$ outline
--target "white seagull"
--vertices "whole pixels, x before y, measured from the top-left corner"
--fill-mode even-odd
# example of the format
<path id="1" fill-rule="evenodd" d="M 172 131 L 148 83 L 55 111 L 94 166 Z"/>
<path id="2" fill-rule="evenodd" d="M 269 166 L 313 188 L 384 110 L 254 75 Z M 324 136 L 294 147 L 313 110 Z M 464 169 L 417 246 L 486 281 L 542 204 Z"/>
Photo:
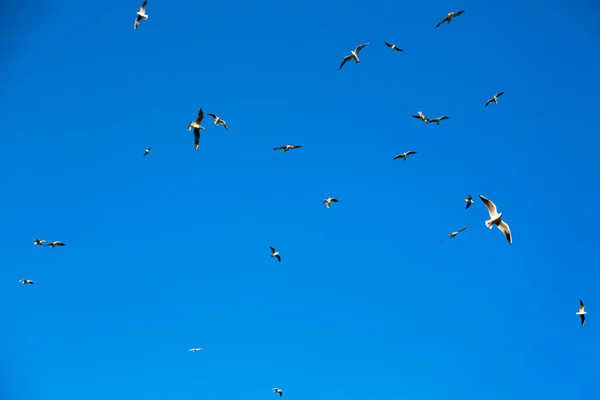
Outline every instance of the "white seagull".
<path id="1" fill-rule="evenodd" d="M 228 130 L 226 122 L 214 113 L 209 113 L 208 115 L 214 118 L 214 124 L 216 125 L 220 124 L 227 130 Z"/>
<path id="2" fill-rule="evenodd" d="M 281 398 L 283 393 L 282 390 L 278 388 L 274 388 L 271 390 L 275 393 L 278 393 L 280 396 Z"/>
<path id="3" fill-rule="evenodd" d="M 145 0 L 141 6 L 139 11 L 136 13 L 137 15 L 134 25 L 134 29 L 135 31 L 138 27 L 142 19 L 146 20 L 148 17 L 149 16 L 145 13 L 146 3 L 147 5 L 147 0 Z"/>
<path id="4" fill-rule="evenodd" d="M 345 63 L 351 59 L 354 59 L 355 63 L 359 63 L 361 61 L 358 57 L 359 52 L 365 47 L 369 45 L 371 43 L 364 43 L 366 44 L 361 44 L 357 46 L 355 50 L 351 51 L 351 53 L 345 57 L 344 58 L 338 70 L 341 70 Z"/>
<path id="5" fill-rule="evenodd" d="M 403 50 L 399 48 L 396 44 L 391 44 L 387 42 L 384 41 L 385 45 L 393 50 L 395 50 L 399 52 L 403 52 Z"/>
<path id="6" fill-rule="evenodd" d="M 192 348 L 188 350 L 191 352 L 197 352 L 203 350 L 203 348 Z"/>
<path id="7" fill-rule="evenodd" d="M 34 240 L 34 245 L 42 246 L 43 248 L 45 240 L 40 240 L 36 238 Z"/>
<path id="8" fill-rule="evenodd" d="M 443 24 L 444 22 L 448 22 L 448 24 L 450 23 L 453 18 L 458 16 L 465 12 L 462 9 L 461 11 L 453 12 L 449 12 L 445 18 L 436 25 L 436 28 Z"/>
<path id="9" fill-rule="evenodd" d="M 277 148 L 273 148 L 273 150 L 282 150 L 285 152 L 289 151 L 288 150 L 301 148 L 303 146 L 298 145 L 294 145 L 288 144 L 288 145 L 276 147 Z"/>
<path id="10" fill-rule="evenodd" d="M 151 148 L 147 148 L 145 151 L 144 155 L 142 156 L 146 156 L 151 152 Z"/>
<path id="11" fill-rule="evenodd" d="M 458 234 L 459 233 L 464 231 L 470 228 L 471 227 L 465 227 L 463 228 L 462 228 L 457 231 L 455 231 L 451 233 L 442 240 L 441 243 L 442 243 L 447 239 L 451 238 L 451 239 L 457 236 Z"/>
<path id="12" fill-rule="evenodd" d="M 442 120 L 446 120 L 450 118 L 446 116 L 440 116 L 442 117 L 434 118 L 430 119 L 425 122 L 430 123 L 436 123 L 436 125 L 440 125 L 440 123 Z"/>
<path id="13" fill-rule="evenodd" d="M 67 245 L 59 241 L 55 241 L 51 242 L 44 246 L 50 246 L 48 247 L 54 248 L 55 246 L 59 246 L 61 247 Z"/>
<path id="14" fill-rule="evenodd" d="M 270 246 L 269 247 L 272 252 L 271 257 L 276 257 L 280 263 L 281 260 L 280 253 L 274 248 Z"/>
<path id="15" fill-rule="evenodd" d="M 473 203 L 472 196 L 469 194 L 467 198 L 463 200 L 466 204 L 465 210 L 466 209 L 468 209 Z"/>
<path id="16" fill-rule="evenodd" d="M 580 300 L 580 305 L 579 312 L 576 313 L 576 315 L 579 315 L 581 319 L 581 326 L 583 327 L 585 323 L 585 319 L 586 319 L 585 315 L 588 312 L 584 311 L 584 307 L 585 308 L 584 304 L 582 300 Z"/>
<path id="17" fill-rule="evenodd" d="M 188 131 L 192 129 L 193 129 L 194 133 L 194 136 L 195 150 L 197 150 L 199 145 L 200 139 L 200 130 L 205 130 L 205 129 L 201 124 L 202 121 L 204 116 L 204 113 L 202 108 L 200 108 L 196 120 L 189 123 L 188 127 Z"/>
<path id="18" fill-rule="evenodd" d="M 330 208 L 332 202 L 338 203 L 337 202 L 339 201 L 335 198 L 328 197 L 328 198 L 323 201 L 323 204 L 326 204 L 326 207 L 329 208 Z"/>
<path id="19" fill-rule="evenodd" d="M 401 153 L 396 155 L 393 159 L 394 160 L 401 158 L 402 158 L 406 161 L 408 156 L 414 154 L 416 154 L 416 151 L 406 151 L 408 152 Z"/>
<path id="20" fill-rule="evenodd" d="M 35 283 L 31 280 L 27 279 L 26 279 L 19 280 L 20 283 L 25 284 L 33 284 Z"/>
<path id="21" fill-rule="evenodd" d="M 498 93 L 497 94 L 487 101 L 485 107 L 486 107 L 491 103 L 497 104 L 498 102 L 498 97 L 499 97 L 505 93 L 502 91 Z"/>
<path id="22" fill-rule="evenodd" d="M 496 205 L 490 200 L 481 195 L 479 195 L 480 198 L 486 206 L 488 210 L 491 219 L 485 221 L 486 226 L 491 230 L 494 224 L 501 230 L 510 244 L 512 244 L 512 238 L 510 228 L 508 224 L 502 220 L 502 213 L 498 213 L 497 210 Z"/>
<path id="23" fill-rule="evenodd" d="M 411 116 L 411 118 L 420 119 L 420 120 L 425 122 L 429 122 L 429 118 L 426 116 L 420 111 L 418 111 L 418 115 L 415 115 Z"/>

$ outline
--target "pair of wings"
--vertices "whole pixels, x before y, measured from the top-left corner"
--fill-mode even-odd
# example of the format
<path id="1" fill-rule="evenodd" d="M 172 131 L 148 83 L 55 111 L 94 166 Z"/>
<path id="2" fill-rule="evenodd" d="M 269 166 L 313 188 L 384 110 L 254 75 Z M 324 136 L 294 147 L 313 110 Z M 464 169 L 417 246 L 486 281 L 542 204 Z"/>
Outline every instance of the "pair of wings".
<path id="1" fill-rule="evenodd" d="M 392 159 L 395 160 L 399 158 L 404 158 L 406 155 L 406 157 L 410 155 L 418 153 L 415 151 L 410 151 L 403 153 L 397 155 Z"/>
<path id="2" fill-rule="evenodd" d="M 437 118 L 428 119 L 428 122 L 438 122 L 440 121 L 449 119 L 450 118 L 446 116 L 442 116 Z"/>
<path id="3" fill-rule="evenodd" d="M 465 12 L 463 11 L 465 10 L 460 10 L 462 11 L 454 12 L 450 15 L 447 16 L 436 25 L 436 28 L 443 24 L 445 22 L 450 22 L 451 19 L 460 15 Z"/>
<path id="4" fill-rule="evenodd" d="M 403 52 L 403 50 L 394 45 L 384 41 L 385 45 L 388 47 L 393 49 L 394 50 L 401 52 Z"/>
<path id="5" fill-rule="evenodd" d="M 352 54 L 348 54 L 350 55 L 345 56 L 341 63 L 341 64 L 338 70 L 340 70 L 345 64 L 348 61 L 354 57 Z M 359 47 L 358 45 L 354 51 L 354 52 L 357 56 L 361 50 L 365 47 L 369 45 L 369 43 L 364 43 L 366 44 L 360 44 Z"/>
<path id="6" fill-rule="evenodd" d="M 505 93 L 502 91 L 498 93 L 492 98 L 487 101 L 485 107 L 486 107 L 495 100 L 499 97 Z"/>

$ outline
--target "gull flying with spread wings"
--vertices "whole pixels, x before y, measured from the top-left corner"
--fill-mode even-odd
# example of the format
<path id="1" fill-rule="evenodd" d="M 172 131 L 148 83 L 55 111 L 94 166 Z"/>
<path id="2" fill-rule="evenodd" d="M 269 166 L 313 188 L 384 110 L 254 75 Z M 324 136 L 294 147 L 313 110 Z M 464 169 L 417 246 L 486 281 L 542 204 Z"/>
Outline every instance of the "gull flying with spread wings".
<path id="1" fill-rule="evenodd" d="M 361 44 L 357 46 L 355 50 L 351 51 L 351 53 L 345 57 L 344 58 L 338 70 L 341 70 L 345 63 L 351 59 L 354 59 L 355 63 L 359 63 L 360 61 L 359 57 L 358 56 L 359 52 L 365 47 L 369 45 L 369 43 L 364 43 L 366 44 Z"/>
<path id="2" fill-rule="evenodd" d="M 41 240 L 36 238 L 34 240 L 34 245 L 42 246 L 43 248 L 45 240 Z"/>
<path id="3" fill-rule="evenodd" d="M 414 115 L 410 117 L 412 118 L 419 119 L 422 121 L 427 122 L 429 121 L 428 117 L 424 115 L 421 111 L 418 111 L 418 115 Z"/>
<path id="4" fill-rule="evenodd" d="M 485 107 L 486 107 L 491 103 L 497 104 L 498 102 L 498 97 L 499 97 L 505 93 L 502 91 L 501 91 L 487 101 Z"/>
<path id="5" fill-rule="evenodd" d="M 213 117 L 214 121 L 214 124 L 217 125 L 221 124 L 226 130 L 228 130 L 226 122 L 214 113 L 208 113 L 209 116 Z"/>
<path id="6" fill-rule="evenodd" d="M 442 117 L 433 118 L 428 120 L 427 123 L 436 123 L 436 125 L 440 125 L 440 123 L 442 120 L 446 120 L 450 118 L 446 116 L 440 116 Z"/>
<path id="7" fill-rule="evenodd" d="M 459 233 L 464 231 L 470 228 L 471 227 L 465 227 L 463 228 L 462 228 L 457 231 L 455 231 L 451 233 L 442 240 L 441 242 L 442 244 L 445 240 L 450 238 L 451 239 L 457 236 L 458 234 Z"/>
<path id="8" fill-rule="evenodd" d="M 197 150 L 199 145 L 200 139 L 200 130 L 205 130 L 205 129 L 201 124 L 202 121 L 204 117 L 204 113 L 202 108 L 200 108 L 196 120 L 189 123 L 188 127 L 188 131 L 192 129 L 193 129 L 194 133 L 194 136 L 195 150 Z"/>
<path id="9" fill-rule="evenodd" d="M 416 151 L 406 151 L 408 152 L 401 153 L 396 155 L 393 159 L 394 160 L 401 158 L 405 160 L 406 161 L 408 156 L 414 154 L 416 154 Z"/>
<path id="10" fill-rule="evenodd" d="M 281 397 L 283 393 L 281 389 L 277 388 L 273 388 L 272 390 L 274 393 L 278 393 L 280 396 Z"/>
<path id="11" fill-rule="evenodd" d="M 581 326 L 583 327 L 585 323 L 585 318 L 586 320 L 585 314 L 587 314 L 588 313 L 584 310 L 585 308 L 584 304 L 582 300 L 580 300 L 580 305 L 579 312 L 575 313 L 580 316 L 581 322 Z"/>
<path id="12" fill-rule="evenodd" d="M 145 151 L 144 155 L 142 156 L 146 156 L 151 152 L 151 148 L 147 148 Z"/>
<path id="13" fill-rule="evenodd" d="M 275 250 L 276 249 L 270 246 L 269 247 L 272 252 L 271 257 L 276 257 L 280 263 L 281 259 L 279 252 Z"/>
<path id="14" fill-rule="evenodd" d="M 467 209 L 473 204 L 473 200 L 471 195 L 469 194 L 467 198 L 463 200 L 466 204 L 465 210 L 466 209 Z"/>
<path id="15" fill-rule="evenodd" d="M 198 352 L 204 349 L 202 348 L 192 348 L 188 350 L 191 352 Z"/>
<path id="16" fill-rule="evenodd" d="M 436 28 L 443 24 L 444 22 L 448 22 L 448 24 L 450 23 L 453 18 L 458 16 L 465 12 L 462 9 L 461 11 L 453 12 L 449 12 L 447 16 L 441 21 L 436 25 Z"/>
<path id="17" fill-rule="evenodd" d="M 337 202 L 339 201 L 335 198 L 328 197 L 328 198 L 323 201 L 323 204 L 326 204 L 326 207 L 329 208 L 330 208 L 332 202 L 338 203 Z"/>
<path id="18" fill-rule="evenodd" d="M 273 148 L 273 150 L 283 150 L 283 152 L 287 152 L 288 150 L 301 148 L 303 146 L 295 145 L 288 144 L 288 145 L 276 147 L 277 148 Z"/>
<path id="19" fill-rule="evenodd" d="M 395 50 L 399 52 L 403 52 L 403 50 L 399 48 L 396 44 L 391 44 L 387 42 L 384 41 L 385 45 L 393 50 Z"/>
<path id="20" fill-rule="evenodd" d="M 481 195 L 479 195 L 480 198 L 486 206 L 488 210 L 490 216 L 490 220 L 485 221 L 486 226 L 491 230 L 495 224 L 499 230 L 501 230 L 510 244 L 512 244 L 512 237 L 509 225 L 502 220 L 502 212 L 498 214 L 497 210 L 496 205 L 490 200 Z"/>
<path id="21" fill-rule="evenodd" d="M 66 245 L 60 241 L 54 241 L 52 242 L 51 242 L 46 245 L 45 246 L 53 248 L 56 246 L 60 246 L 61 247 Z"/>
<path id="22" fill-rule="evenodd" d="M 33 284 L 35 283 L 31 280 L 27 279 L 26 279 L 19 280 L 20 283 L 25 284 Z"/>
<path id="23" fill-rule="evenodd" d="M 147 0 L 145 0 L 141 6 L 139 11 L 136 13 L 137 15 L 134 25 L 134 29 L 135 31 L 138 27 L 142 19 L 146 20 L 148 17 L 149 16 L 145 13 L 146 3 L 147 5 Z"/>

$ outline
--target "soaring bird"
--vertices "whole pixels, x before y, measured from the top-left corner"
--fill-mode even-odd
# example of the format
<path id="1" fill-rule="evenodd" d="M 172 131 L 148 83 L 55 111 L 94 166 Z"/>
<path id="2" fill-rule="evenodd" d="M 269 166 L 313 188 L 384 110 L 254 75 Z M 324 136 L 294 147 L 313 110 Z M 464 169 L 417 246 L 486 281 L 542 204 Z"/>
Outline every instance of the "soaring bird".
<path id="1" fill-rule="evenodd" d="M 196 120 L 189 123 L 188 128 L 188 130 L 194 129 L 194 136 L 195 150 L 197 150 L 199 145 L 200 139 L 200 130 L 205 130 L 205 129 L 201 124 L 202 121 L 204 116 L 204 113 L 202 108 L 200 108 Z"/>
<path id="2" fill-rule="evenodd" d="M 421 121 L 428 122 L 429 120 L 430 119 L 421 112 L 422 111 L 418 111 L 418 115 L 415 115 L 411 116 L 411 118 L 420 119 Z"/>
<path id="3" fill-rule="evenodd" d="M 272 252 L 271 257 L 276 257 L 280 263 L 281 259 L 279 252 L 274 249 L 276 248 L 274 248 L 270 246 L 269 246 Z"/>
<path id="4" fill-rule="evenodd" d="M 466 203 L 466 205 L 465 209 L 468 209 L 473 203 L 472 196 L 469 194 L 466 199 L 462 200 Z"/>
<path id="5" fill-rule="evenodd" d="M 458 234 L 459 233 L 464 231 L 470 228 L 471 227 L 465 227 L 463 228 L 462 228 L 457 231 L 455 231 L 451 233 L 442 240 L 441 243 L 442 243 L 447 239 L 451 238 L 451 239 L 457 236 Z"/>
<path id="6" fill-rule="evenodd" d="M 332 202 L 338 203 L 337 202 L 339 201 L 335 198 L 328 197 L 328 198 L 323 201 L 323 204 L 326 204 L 326 207 L 329 208 L 330 208 Z"/>
<path id="7" fill-rule="evenodd" d="M 458 16 L 465 12 L 462 9 L 461 11 L 453 12 L 449 12 L 445 18 L 436 25 L 436 28 L 443 24 L 444 22 L 448 22 L 448 24 L 450 23 L 453 18 Z"/>
<path id="8" fill-rule="evenodd" d="M 56 246 L 65 246 L 65 244 L 59 241 L 55 241 L 51 242 L 44 246 L 50 246 L 48 247 L 54 248 Z"/>
<path id="9" fill-rule="evenodd" d="M 213 113 L 208 113 L 209 116 L 213 117 L 215 126 L 216 125 L 220 124 L 227 130 L 228 130 L 226 122 L 215 114 Z"/>
<path id="10" fill-rule="evenodd" d="M 45 240 L 40 240 L 36 238 L 34 240 L 34 245 L 42 246 L 43 248 Z"/>
<path id="11" fill-rule="evenodd" d="M 303 146 L 295 145 L 288 144 L 288 145 L 276 147 L 277 148 L 273 148 L 273 150 L 282 150 L 285 152 L 289 151 L 288 150 L 301 148 Z"/>
<path id="12" fill-rule="evenodd" d="M 396 155 L 393 159 L 394 160 L 401 158 L 402 158 L 406 161 L 408 156 L 414 154 L 416 154 L 416 151 L 406 151 L 408 152 L 401 153 Z"/>
<path id="13" fill-rule="evenodd" d="M 385 45 L 393 50 L 395 50 L 399 52 L 403 52 L 403 50 L 399 48 L 396 44 L 391 44 L 387 42 L 384 41 Z"/>
<path id="14" fill-rule="evenodd" d="M 499 92 L 494 96 L 487 101 L 485 107 L 486 107 L 491 103 L 497 104 L 498 102 L 498 97 L 499 97 L 505 93 L 502 91 L 500 92 Z"/>
<path id="15" fill-rule="evenodd" d="M 586 320 L 585 314 L 587 314 L 587 312 L 583 309 L 585 308 L 584 304 L 582 300 L 580 300 L 580 305 L 579 312 L 575 313 L 580 316 L 581 322 L 581 326 L 583 327 L 585 323 L 585 318 Z"/>
<path id="16" fill-rule="evenodd" d="M 26 279 L 19 280 L 20 283 L 25 284 L 33 284 L 35 283 L 31 280 L 27 279 Z"/>
<path id="17" fill-rule="evenodd" d="M 188 350 L 191 352 L 198 352 L 204 349 L 202 348 L 192 348 Z"/>
<path id="18" fill-rule="evenodd" d="M 136 13 L 137 15 L 134 25 L 134 29 L 135 31 L 138 27 L 142 19 L 146 20 L 148 17 L 149 16 L 145 13 L 146 3 L 147 5 L 147 0 L 145 0 L 141 6 L 139 11 Z"/>
<path id="19" fill-rule="evenodd" d="M 490 200 L 481 195 L 479 195 L 480 198 L 486 206 L 488 210 L 491 219 L 484 222 L 490 230 L 495 225 L 501 230 L 510 244 L 512 244 L 512 238 L 510 228 L 508 224 L 502 220 L 502 213 L 498 213 L 497 210 L 496 205 Z"/>
<path id="20" fill-rule="evenodd" d="M 151 152 L 151 148 L 147 148 L 145 151 L 144 155 L 142 156 L 146 156 Z"/>
<path id="21" fill-rule="evenodd" d="M 442 120 L 446 120 L 450 118 L 446 116 L 440 116 L 442 117 L 433 118 L 428 120 L 427 123 L 436 123 L 436 125 L 440 125 L 440 123 Z"/>
<path id="22" fill-rule="evenodd" d="M 273 388 L 272 390 L 274 393 L 278 393 L 280 396 L 281 397 L 283 393 L 281 389 L 277 388 Z"/>
<path id="23" fill-rule="evenodd" d="M 345 63 L 351 59 L 355 59 L 355 63 L 359 63 L 361 61 L 358 57 L 359 52 L 365 47 L 369 45 L 371 43 L 364 43 L 366 44 L 361 44 L 357 46 L 355 50 L 351 51 L 351 53 L 345 57 L 344 57 L 338 70 L 341 70 Z"/>

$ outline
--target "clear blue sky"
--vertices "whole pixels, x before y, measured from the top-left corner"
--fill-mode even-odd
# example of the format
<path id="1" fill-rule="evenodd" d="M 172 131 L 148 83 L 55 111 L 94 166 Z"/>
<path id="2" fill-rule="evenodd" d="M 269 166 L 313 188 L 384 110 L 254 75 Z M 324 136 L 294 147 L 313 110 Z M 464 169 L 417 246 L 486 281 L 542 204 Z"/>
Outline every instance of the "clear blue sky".
<path id="1" fill-rule="evenodd" d="M 599 5 L 592 1 L 423 1 L 419 2 L 267 1 L 148 1 L 148 17 L 135 32 L 132 25 L 141 1 L 27 1 L 2 9 L 0 136 L 1 249 L 0 288 L 0 398 L 9 400 L 206 399 L 274 400 L 273 386 L 284 389 L 284 400 L 364 400 L 369 398 L 430 400 L 597 399 L 600 388 L 600 303 L 595 199 L 599 194 L 597 95 L 600 90 L 600 46 Z M 492 198 L 513 230 L 513 245 L 483 225 L 488 216 L 478 194 Z M 226 119 L 230 130 L 214 126 L 208 116 L 198 152 L 187 126 L 201 107 Z M 359 63 L 337 68 L 348 51 L 366 41 Z M 420 110 L 429 116 L 450 116 L 437 127 L 409 118 Z M 33 238 L 64 241 L 68 246 L 54 249 L 33 246 Z M 449 25 L 433 28 L 450 10 L 467 10 Z M 575 314 L 581 297 L 590 312 L 584 328 Z M 304 148 L 283 153 L 270 149 L 290 142 Z M 497 104 L 484 108 L 485 101 L 498 91 L 506 91 Z M 445 235 L 464 226 L 471 229 L 440 245 Z M 405 162 L 392 157 L 409 149 L 418 153 Z M 341 201 L 327 210 L 321 201 L 330 195 Z M 461 200 L 471 193 L 477 202 L 466 211 Z M 282 263 L 270 258 L 269 245 L 281 251 Z M 392 52 L 382 42 L 398 43 L 405 53 Z M 19 285 L 18 279 L 33 279 L 36 285 Z M 189 353 L 190 347 L 204 347 L 204 352 Z"/>

